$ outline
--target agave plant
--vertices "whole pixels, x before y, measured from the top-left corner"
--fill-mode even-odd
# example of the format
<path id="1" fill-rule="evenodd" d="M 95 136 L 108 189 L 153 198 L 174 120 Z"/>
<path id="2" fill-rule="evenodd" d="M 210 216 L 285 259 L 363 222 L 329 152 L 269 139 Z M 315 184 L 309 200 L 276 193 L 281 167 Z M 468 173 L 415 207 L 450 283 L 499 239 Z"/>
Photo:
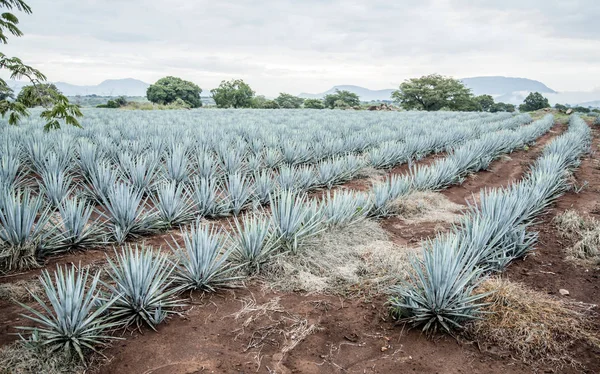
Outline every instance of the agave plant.
<path id="1" fill-rule="evenodd" d="M 259 202 L 264 205 L 268 203 L 271 195 L 276 188 L 276 183 L 270 170 L 264 169 L 254 174 L 254 181 L 253 185 L 254 189 L 254 193 Z"/>
<path id="2" fill-rule="evenodd" d="M 71 185 L 74 179 L 64 171 L 60 170 L 55 172 L 51 172 L 46 170 L 42 172 L 42 180 L 40 184 L 40 191 L 42 191 L 51 204 L 55 207 L 59 206 L 66 197 L 72 193 Z"/>
<path id="3" fill-rule="evenodd" d="M 243 216 L 241 222 L 236 218 L 235 221 L 234 233 L 232 239 L 234 249 L 232 253 L 232 258 L 237 262 L 245 265 L 250 269 L 256 272 L 260 271 L 260 266 L 270 260 L 278 248 L 278 241 L 273 232 L 270 220 L 263 215 L 253 214 L 248 214 Z"/>
<path id="4" fill-rule="evenodd" d="M 167 178 L 174 181 L 179 184 L 187 180 L 189 176 L 188 167 L 189 164 L 188 153 L 185 147 L 181 144 L 177 144 L 172 147 L 172 149 L 166 160 L 165 166 L 166 170 Z"/>
<path id="5" fill-rule="evenodd" d="M 84 186 L 85 192 L 96 201 L 101 203 L 105 200 L 112 189 L 119 179 L 119 175 L 117 171 L 111 167 L 110 163 L 104 162 L 97 165 L 96 169 L 91 169 L 89 174 L 86 178 L 88 184 Z"/>
<path id="6" fill-rule="evenodd" d="M 471 249 L 461 244 L 456 236 L 450 234 L 440 236 L 423 247 L 423 259 L 419 260 L 413 257 L 411 261 L 412 269 L 407 282 L 393 288 L 390 303 L 393 312 L 397 317 L 422 328 L 427 334 L 433 334 L 440 329 L 447 332 L 462 328 L 464 322 L 478 318 L 484 305 L 481 300 L 489 294 L 475 292 L 476 287 L 482 282 L 482 270 L 475 266 L 475 260 L 467 254 Z"/>
<path id="7" fill-rule="evenodd" d="M 226 200 L 229 206 L 228 207 L 236 216 L 247 206 L 253 193 L 253 189 L 245 175 L 239 173 L 229 174 L 226 181 L 226 189 L 227 195 Z"/>
<path id="8" fill-rule="evenodd" d="M 112 293 L 109 299 L 111 304 L 109 313 L 116 319 L 121 320 L 126 327 L 135 324 L 138 329 L 144 324 L 153 329 L 168 316 L 176 313 L 176 308 L 184 305 L 173 297 L 177 289 L 170 288 L 171 284 L 170 276 L 174 269 L 173 265 L 164 254 L 147 247 L 136 247 L 126 246 L 119 252 L 115 251 L 115 261 L 107 256 L 109 267 L 108 272 L 112 282 L 104 284 Z"/>
<path id="9" fill-rule="evenodd" d="M 168 228 L 189 222 L 193 219 L 194 215 L 193 206 L 190 195 L 184 184 L 178 184 L 172 180 L 163 183 L 156 189 L 156 197 L 152 197 L 153 204 L 157 210 L 161 224 Z"/>
<path id="10" fill-rule="evenodd" d="M 141 154 L 134 156 L 124 153 L 119 156 L 120 164 L 123 173 L 128 181 L 138 190 L 146 192 L 150 191 L 154 180 L 159 171 L 159 163 L 157 158 L 148 154 Z"/>
<path id="11" fill-rule="evenodd" d="M 53 277 L 45 269 L 39 279 L 48 301 L 44 300 L 33 292 L 28 292 L 41 308 L 35 308 L 25 304 L 17 303 L 30 313 L 21 315 L 36 323 L 36 326 L 19 326 L 18 329 L 34 333 L 38 342 L 52 351 L 63 351 L 71 355 L 78 355 L 81 361 L 85 361 L 85 351 L 92 351 L 97 352 L 97 348 L 106 345 L 109 340 L 120 339 L 110 335 L 108 331 L 118 326 L 119 322 L 113 322 L 106 312 L 113 304 L 114 300 L 105 303 L 101 301 L 98 289 L 100 271 L 90 278 L 88 270 L 79 271 L 73 266 L 69 268 L 57 267 Z"/>
<path id="12" fill-rule="evenodd" d="M 308 204 L 306 195 L 300 195 L 292 191 L 286 190 L 282 190 L 275 196 L 271 198 L 272 222 L 276 235 L 281 238 L 282 245 L 285 249 L 296 253 L 303 241 L 323 231 L 322 218 L 321 214 Z"/>
<path id="13" fill-rule="evenodd" d="M 72 198 L 64 201 L 58 206 L 61 222 L 58 229 L 61 229 L 61 245 L 67 248 L 81 248 L 100 245 L 106 242 L 104 238 L 104 228 L 98 219 L 91 220 L 92 213 L 94 212 L 94 207 L 84 199 Z"/>
<path id="14" fill-rule="evenodd" d="M 0 157 L 0 189 L 4 189 L 8 190 L 15 189 L 19 185 L 21 181 L 21 177 L 19 173 L 20 165 L 18 158 L 7 155 Z"/>
<path id="15" fill-rule="evenodd" d="M 192 187 L 192 197 L 196 205 L 195 209 L 200 216 L 207 217 L 217 216 L 223 213 L 224 209 L 223 204 L 219 197 L 221 191 L 220 190 L 218 182 L 214 179 L 195 178 Z"/>
<path id="16" fill-rule="evenodd" d="M 124 183 L 118 183 L 108 192 L 108 196 L 102 199 L 108 215 L 107 216 L 114 239 L 121 244 L 131 236 L 154 232 L 161 226 L 155 213 L 149 213 L 145 211 L 145 206 L 146 200 L 143 199 L 142 192 Z"/>
<path id="17" fill-rule="evenodd" d="M 50 251 L 56 249 L 57 245 L 56 241 L 51 238 L 55 230 L 50 223 L 50 211 L 43 208 L 43 199 L 39 196 L 33 196 L 30 190 L 19 191 L 0 191 L 1 196 L 0 201 L 0 266 L 6 269 L 22 268 L 37 265 L 37 257 L 43 255 L 45 251 Z"/>
<path id="18" fill-rule="evenodd" d="M 391 206 L 392 202 L 402 196 L 407 195 L 410 191 L 413 183 L 411 178 L 402 176 L 393 175 L 382 182 L 373 185 L 372 192 L 371 202 L 369 206 L 369 215 L 373 217 L 382 217 L 390 215 L 392 211 Z"/>
<path id="19" fill-rule="evenodd" d="M 184 246 L 182 247 L 177 243 L 172 247 L 177 259 L 176 268 L 173 277 L 178 291 L 193 290 L 214 291 L 218 288 L 226 287 L 239 278 L 233 274 L 236 268 L 231 266 L 227 260 L 233 249 L 223 250 L 225 238 L 214 226 L 201 224 L 200 220 L 196 222 L 188 231 L 182 231 L 184 239 Z"/>
<path id="20" fill-rule="evenodd" d="M 332 226 L 341 226 L 356 222 L 366 217 L 369 206 L 369 200 L 368 195 L 361 193 L 357 193 L 350 191 L 345 191 L 339 192 L 337 191 L 333 193 L 328 193 L 323 201 L 322 208 L 326 224 Z"/>

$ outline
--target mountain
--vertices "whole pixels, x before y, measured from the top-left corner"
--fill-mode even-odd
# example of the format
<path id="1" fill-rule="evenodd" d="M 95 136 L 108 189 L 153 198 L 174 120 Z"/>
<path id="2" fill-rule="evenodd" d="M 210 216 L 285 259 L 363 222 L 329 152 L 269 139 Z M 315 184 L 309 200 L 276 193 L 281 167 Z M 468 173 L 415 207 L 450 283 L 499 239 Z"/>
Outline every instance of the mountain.
<path id="1" fill-rule="evenodd" d="M 471 89 L 474 95 L 479 95 L 486 94 L 499 97 L 503 95 L 507 95 L 514 92 L 525 92 L 558 93 L 541 82 L 525 78 L 520 78 L 496 76 L 485 76 L 483 77 L 473 77 L 460 79 L 464 84 Z"/>
<path id="2" fill-rule="evenodd" d="M 363 87 L 351 85 L 339 85 L 332 88 L 322 93 L 314 94 L 306 93 L 302 93 L 297 96 L 304 98 L 315 98 L 320 99 L 329 94 L 335 93 L 336 89 L 341 91 L 344 90 L 349 91 L 358 95 L 361 101 L 374 101 L 391 100 L 391 95 L 394 90 L 395 89 L 372 90 Z"/>
<path id="3" fill-rule="evenodd" d="M 139 80 L 130 78 L 123 79 L 112 79 L 106 80 L 97 85 L 80 86 L 64 82 L 53 82 L 61 92 L 67 96 L 87 95 L 112 96 L 145 96 L 149 84 Z M 17 94 L 22 87 L 29 84 L 29 82 L 11 80 L 7 83 Z"/>

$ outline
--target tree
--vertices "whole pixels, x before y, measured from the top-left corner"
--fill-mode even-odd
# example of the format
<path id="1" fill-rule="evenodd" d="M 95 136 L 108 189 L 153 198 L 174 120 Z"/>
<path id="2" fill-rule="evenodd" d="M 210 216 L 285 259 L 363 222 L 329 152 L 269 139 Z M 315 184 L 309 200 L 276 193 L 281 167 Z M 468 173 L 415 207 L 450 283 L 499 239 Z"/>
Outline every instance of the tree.
<path id="1" fill-rule="evenodd" d="M 280 108 L 287 109 L 296 109 L 301 107 L 304 101 L 304 99 L 299 97 L 294 96 L 290 94 L 284 93 L 280 93 L 280 95 L 274 100 L 278 105 Z"/>
<path id="2" fill-rule="evenodd" d="M 48 106 L 52 104 L 54 96 L 61 94 L 61 93 L 54 84 L 50 83 L 40 84 L 36 86 L 32 85 L 28 85 L 22 88 L 18 95 L 16 100 L 24 105 L 28 108 L 32 108 L 38 106 Z"/>
<path id="3" fill-rule="evenodd" d="M 545 108 L 549 108 L 550 106 L 548 99 L 538 92 L 532 92 L 525 98 L 524 103 L 519 106 L 519 111 L 523 112 L 534 111 Z"/>
<path id="4" fill-rule="evenodd" d="M 276 101 L 267 99 L 264 95 L 260 95 L 255 97 L 252 99 L 252 108 L 261 109 L 276 109 L 280 108 L 277 102 Z"/>
<path id="5" fill-rule="evenodd" d="M 569 108 L 565 105 L 561 105 L 563 104 L 556 103 L 554 106 L 554 108 L 562 112 L 566 112 L 568 109 Z"/>
<path id="6" fill-rule="evenodd" d="M 501 102 L 499 102 L 493 104 L 489 111 L 493 113 L 500 112 L 513 112 L 515 111 L 515 107 L 513 104 L 509 104 Z"/>
<path id="7" fill-rule="evenodd" d="M 250 87 L 247 83 L 240 79 L 235 79 L 237 80 L 222 81 L 218 88 L 211 90 L 212 96 L 217 106 L 221 108 L 248 108 L 253 106 L 253 100 L 255 92 Z"/>
<path id="8" fill-rule="evenodd" d="M 50 98 L 48 106 L 39 116 L 46 121 L 44 131 L 60 128 L 62 122 L 77 127 L 82 127 L 76 118 L 83 116 L 78 106 L 70 103 L 67 97 L 57 92 L 50 91 Z M 33 85 L 37 89 L 41 82 L 46 81 L 46 76 L 38 70 L 25 64 L 17 57 L 8 57 L 0 51 L 0 69 L 8 70 L 10 79 L 27 78 Z M 24 116 L 28 116 L 27 106 L 21 102 L 13 100 L 13 91 L 4 79 L 0 79 L 0 113 L 4 118 L 8 113 L 8 124 L 17 125 Z M 24 35 L 17 26 L 19 19 L 12 12 L 2 12 L 0 16 L 0 44 L 8 44 L 8 34 L 18 37 Z M 31 7 L 23 0 L 0 0 L 0 7 L 11 11 L 14 9 L 29 14 L 33 13 Z"/>
<path id="9" fill-rule="evenodd" d="M 309 109 L 323 109 L 326 107 L 325 106 L 322 100 L 318 99 L 305 99 L 303 104 L 304 108 Z"/>
<path id="10" fill-rule="evenodd" d="M 360 104 L 360 99 L 358 95 L 349 91 L 345 90 L 341 90 L 336 89 L 335 93 L 327 95 L 325 97 L 323 100 L 325 107 L 332 108 L 341 108 L 359 106 Z"/>
<path id="11" fill-rule="evenodd" d="M 494 100 L 492 96 L 491 95 L 487 95 L 482 95 L 476 96 L 472 99 L 479 105 L 479 110 L 487 112 L 489 112 L 494 104 Z"/>
<path id="12" fill-rule="evenodd" d="M 202 89 L 197 85 L 189 81 L 184 80 L 180 78 L 171 76 L 167 76 L 158 80 L 155 84 L 149 86 L 146 95 L 149 101 L 160 104 L 169 104 L 174 103 L 177 99 L 181 99 L 192 107 L 197 108 L 202 106 L 202 102 L 200 96 Z"/>
<path id="13" fill-rule="evenodd" d="M 405 109 L 410 110 L 417 110 L 436 111 L 445 108 L 452 110 L 462 110 L 466 107 L 472 107 L 472 92 L 460 81 L 450 77 L 445 77 L 438 74 L 433 74 L 417 78 L 413 78 L 402 83 L 398 89 L 392 93 L 392 98 Z"/>
<path id="14" fill-rule="evenodd" d="M 120 96 L 114 99 L 108 100 L 106 104 L 102 104 L 95 106 L 98 108 L 110 108 L 114 109 L 122 107 L 127 105 L 128 103 L 125 97 L 126 96 Z"/>

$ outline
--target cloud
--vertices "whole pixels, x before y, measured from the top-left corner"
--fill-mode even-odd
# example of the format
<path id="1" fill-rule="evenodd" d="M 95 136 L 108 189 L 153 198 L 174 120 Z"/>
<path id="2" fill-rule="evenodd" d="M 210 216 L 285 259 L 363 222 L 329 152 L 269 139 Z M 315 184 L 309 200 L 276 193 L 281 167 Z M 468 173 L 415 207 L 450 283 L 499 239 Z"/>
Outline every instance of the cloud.
<path id="1" fill-rule="evenodd" d="M 586 90 L 600 85 L 600 32 L 596 24 L 600 16 L 600 3 L 596 0 L 557 1 L 533 0 L 478 1 L 456 0 L 401 1 L 283 0 L 249 1 L 245 0 L 193 1 L 173 5 L 157 0 L 29 0 L 34 14 L 20 16 L 24 38 L 12 38 L 4 50 L 8 55 L 17 55 L 43 70 L 51 80 L 92 85 L 108 78 L 131 77 L 151 82 L 165 75 L 178 75 L 196 82 L 205 89 L 215 87 L 221 80 L 240 77 L 246 80 L 261 94 L 275 95 L 279 92 L 321 92 L 336 84 L 356 84 L 375 89 L 394 87 L 407 78 L 435 72 L 458 77 L 485 75 L 522 76 L 540 80 L 557 90 Z"/>

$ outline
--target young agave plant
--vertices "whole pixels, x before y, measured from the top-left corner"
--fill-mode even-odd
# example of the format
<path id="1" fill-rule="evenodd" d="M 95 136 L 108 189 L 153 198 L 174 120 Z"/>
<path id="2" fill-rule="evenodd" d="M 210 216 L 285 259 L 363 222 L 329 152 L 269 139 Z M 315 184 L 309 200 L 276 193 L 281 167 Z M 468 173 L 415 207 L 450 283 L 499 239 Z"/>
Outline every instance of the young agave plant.
<path id="1" fill-rule="evenodd" d="M 17 157 L 7 156 L 0 157 L 0 189 L 4 189 L 11 190 L 18 186 L 21 180 L 19 173 L 20 163 Z"/>
<path id="2" fill-rule="evenodd" d="M 110 317 L 105 313 L 114 301 L 102 303 L 97 290 L 99 282 L 100 271 L 90 279 L 88 270 L 80 272 L 73 266 L 69 268 L 56 267 L 53 278 L 46 269 L 39 278 L 42 288 L 46 294 L 47 302 L 31 291 L 28 292 L 41 308 L 35 308 L 25 304 L 17 303 L 30 313 L 21 315 L 36 323 L 35 327 L 19 325 L 18 329 L 36 334 L 36 340 L 43 345 L 50 347 L 51 351 L 65 351 L 70 355 L 78 355 L 81 361 L 85 361 L 85 351 L 90 350 L 96 352 L 97 347 L 105 346 L 108 340 L 120 339 L 108 334 L 107 330 L 117 327 L 120 323 L 112 322 Z"/>
<path id="3" fill-rule="evenodd" d="M 51 237 L 54 231 L 50 224 L 50 211 L 43 208 L 43 199 L 39 196 L 32 196 L 31 191 L 27 189 L 23 191 L 18 190 L 13 192 L 0 191 L 0 241 L 1 245 L 0 250 L 0 267 L 9 269 L 29 267 L 37 265 L 37 257 L 43 254 L 46 250 L 50 251 L 56 249 L 57 243 Z"/>
<path id="4" fill-rule="evenodd" d="M 194 214 L 193 209 L 194 207 L 191 201 L 190 195 L 184 184 L 177 184 L 175 180 L 163 182 L 156 190 L 156 197 L 151 198 L 156 209 L 157 209 L 159 218 L 161 224 L 168 228 L 189 222 L 193 220 Z"/>
<path id="5" fill-rule="evenodd" d="M 397 317 L 405 320 L 417 326 L 423 326 L 423 331 L 429 334 L 433 334 L 440 329 L 447 332 L 461 328 L 461 323 L 478 318 L 480 309 L 484 305 L 480 301 L 489 294 L 473 292 L 481 281 L 482 270 L 476 266 L 476 259 L 468 254 L 472 249 L 460 244 L 460 240 L 453 234 L 440 236 L 423 247 L 423 260 L 412 259 L 412 270 L 406 283 L 393 288 L 390 303 L 392 310 Z"/>
<path id="6" fill-rule="evenodd" d="M 322 225 L 322 217 L 312 206 L 308 204 L 306 195 L 299 195 L 292 191 L 282 189 L 276 197 L 271 196 L 272 222 L 276 235 L 281 238 L 282 244 L 285 249 L 296 253 L 303 241 L 317 234 L 323 230 Z"/>
<path id="7" fill-rule="evenodd" d="M 254 174 L 254 193 L 259 202 L 264 205 L 268 203 L 270 198 L 271 192 L 272 194 L 276 187 L 276 184 L 271 171 L 264 169 Z"/>
<path id="8" fill-rule="evenodd" d="M 228 208 L 237 216 L 248 204 L 253 193 L 252 187 L 246 177 L 238 173 L 235 173 L 228 176 L 226 183 L 227 199 L 229 206 Z"/>
<path id="9" fill-rule="evenodd" d="M 160 227 L 156 214 L 144 212 L 145 204 L 146 200 L 142 199 L 142 192 L 124 183 L 119 183 L 110 190 L 107 197 L 102 200 L 108 214 L 108 218 L 114 239 L 119 243 L 123 243 L 129 236 L 149 233 L 155 231 Z"/>
<path id="10" fill-rule="evenodd" d="M 223 235 L 211 225 L 202 225 L 199 220 L 187 231 L 182 231 L 184 242 L 183 249 L 176 241 L 173 250 L 177 258 L 176 267 L 173 278 L 178 291 L 195 290 L 214 291 L 218 288 L 225 287 L 239 278 L 232 274 L 235 269 L 227 260 L 232 250 L 222 251 L 225 240 Z"/>
<path id="11" fill-rule="evenodd" d="M 353 223 L 365 218 L 368 212 L 369 199 L 367 194 L 361 193 L 357 193 L 350 191 L 335 191 L 337 192 L 327 194 L 322 206 L 323 214 L 325 219 L 325 223 L 330 226 L 341 226 Z"/>
<path id="12" fill-rule="evenodd" d="M 196 205 L 195 208 L 198 214 L 203 217 L 219 216 L 223 211 L 223 205 L 219 198 L 220 191 L 217 180 L 215 179 L 195 178 L 195 179 L 192 185 L 192 196 Z"/>
<path id="13" fill-rule="evenodd" d="M 159 171 L 159 163 L 157 158 L 147 154 L 141 154 L 134 156 L 132 156 L 126 153 L 119 156 L 121 169 L 129 182 L 139 190 L 146 192 L 152 189 L 152 183 Z"/>
<path id="14" fill-rule="evenodd" d="M 73 180 L 72 176 L 68 175 L 65 171 L 61 170 L 53 172 L 46 170 L 42 172 L 42 181 L 40 184 L 40 191 L 42 191 L 53 207 L 58 207 L 62 202 L 71 192 L 71 185 Z"/>
<path id="15" fill-rule="evenodd" d="M 91 221 L 91 216 L 94 211 L 94 206 L 83 199 L 73 198 L 64 201 L 58 207 L 61 220 L 59 227 L 61 230 L 61 243 L 64 247 L 72 249 L 96 246 L 102 244 L 106 241 L 103 237 L 103 225 L 97 220 Z"/>
<path id="16" fill-rule="evenodd" d="M 246 266 L 254 272 L 260 272 L 260 266 L 268 261 L 274 254 L 278 248 L 277 241 L 273 232 L 270 220 L 263 215 L 251 214 L 243 215 L 242 221 L 235 219 L 234 233 L 231 239 L 233 243 L 234 250 L 231 257 L 237 262 Z"/>
<path id="17" fill-rule="evenodd" d="M 411 189 L 413 179 L 394 175 L 380 183 L 374 184 L 372 190 L 373 193 L 371 201 L 369 205 L 369 215 L 373 217 L 381 217 L 390 215 L 391 209 L 391 203 L 396 199 L 407 194 Z"/>
<path id="18" fill-rule="evenodd" d="M 94 169 L 91 169 L 89 174 L 86 178 L 88 185 L 84 185 L 85 193 L 96 201 L 100 203 L 107 198 L 109 193 L 119 179 L 119 175 L 116 170 L 112 168 L 108 162 L 103 162 Z"/>
<path id="19" fill-rule="evenodd" d="M 188 157 L 188 153 L 185 147 L 180 144 L 174 146 L 166 160 L 166 165 L 165 163 L 167 178 L 174 181 L 179 184 L 187 180 L 189 175 L 188 169 L 189 161 Z"/>
<path id="20" fill-rule="evenodd" d="M 182 306 L 181 302 L 174 299 L 175 289 L 170 287 L 171 283 L 170 278 L 174 268 L 167 256 L 149 247 L 128 246 L 122 249 L 120 253 L 115 251 L 115 262 L 107 256 L 109 267 L 108 273 L 113 282 L 104 285 L 111 291 L 112 295 L 109 300 L 112 304 L 110 308 L 111 315 L 120 320 L 127 326 L 135 325 L 139 329 L 143 323 L 155 330 L 155 326 L 172 314 L 176 313 L 175 308 Z"/>

